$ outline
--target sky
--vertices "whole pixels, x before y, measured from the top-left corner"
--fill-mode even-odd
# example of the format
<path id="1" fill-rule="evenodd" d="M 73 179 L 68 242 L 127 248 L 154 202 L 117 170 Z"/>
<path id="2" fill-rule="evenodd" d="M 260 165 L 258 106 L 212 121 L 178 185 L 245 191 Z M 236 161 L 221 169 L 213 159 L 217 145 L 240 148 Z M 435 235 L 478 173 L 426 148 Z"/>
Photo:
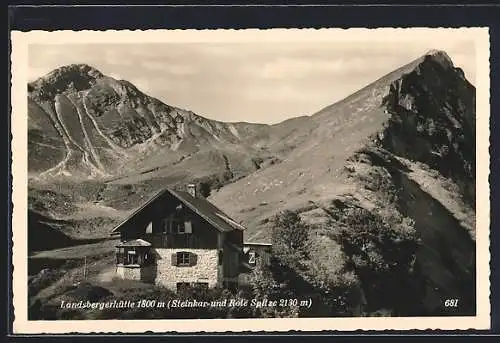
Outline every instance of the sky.
<path id="1" fill-rule="evenodd" d="M 377 79 L 433 49 L 446 51 L 456 66 L 463 69 L 468 80 L 475 85 L 476 71 L 475 50 L 474 41 L 451 41 L 435 40 L 430 36 L 428 40 L 413 42 L 326 42 L 251 42 L 229 43 L 182 43 L 72 44 L 45 44 L 29 45 L 28 74 L 31 81 L 61 66 L 76 63 L 89 64 L 108 76 L 129 81 L 145 93 L 157 98 L 167 104 L 189 110 L 211 119 L 229 122 L 277 123 L 292 117 L 312 114 L 342 99 Z"/>

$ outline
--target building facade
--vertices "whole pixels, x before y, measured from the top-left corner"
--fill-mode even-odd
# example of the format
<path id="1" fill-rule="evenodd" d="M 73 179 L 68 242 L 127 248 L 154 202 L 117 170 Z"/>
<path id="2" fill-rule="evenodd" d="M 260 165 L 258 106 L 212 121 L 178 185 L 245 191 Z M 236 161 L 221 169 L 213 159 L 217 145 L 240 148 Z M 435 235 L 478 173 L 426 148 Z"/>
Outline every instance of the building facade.
<path id="1" fill-rule="evenodd" d="M 168 188 L 161 191 L 114 229 L 112 233 L 120 235 L 120 242 L 117 246 L 116 257 L 116 273 L 118 277 L 152 283 L 177 291 L 184 287 L 193 287 L 208 288 L 221 287 L 232 288 L 237 287 L 243 256 L 243 227 L 204 198 L 198 197 L 194 186 L 190 185 L 187 192 L 174 190 Z"/>
<path id="2" fill-rule="evenodd" d="M 257 265 L 269 265 L 271 261 L 272 245 L 269 243 L 245 242 L 243 246 L 243 255 L 241 259 L 241 271 L 238 280 L 238 285 L 250 286 L 252 281 L 251 280 L 251 276 L 252 272 Z"/>

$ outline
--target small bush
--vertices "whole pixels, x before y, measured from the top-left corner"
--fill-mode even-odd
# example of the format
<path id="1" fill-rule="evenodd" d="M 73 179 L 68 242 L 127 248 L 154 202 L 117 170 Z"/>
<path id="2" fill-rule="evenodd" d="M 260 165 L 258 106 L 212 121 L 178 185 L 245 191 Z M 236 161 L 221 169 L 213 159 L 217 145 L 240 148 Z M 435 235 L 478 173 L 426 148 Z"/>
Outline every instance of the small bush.
<path id="1" fill-rule="evenodd" d="M 306 247 L 310 229 L 307 224 L 302 221 L 298 213 L 288 210 L 286 210 L 273 218 L 272 223 L 273 227 L 272 232 L 273 252 L 280 262 L 292 268 L 298 268 L 307 257 L 307 251 Z"/>

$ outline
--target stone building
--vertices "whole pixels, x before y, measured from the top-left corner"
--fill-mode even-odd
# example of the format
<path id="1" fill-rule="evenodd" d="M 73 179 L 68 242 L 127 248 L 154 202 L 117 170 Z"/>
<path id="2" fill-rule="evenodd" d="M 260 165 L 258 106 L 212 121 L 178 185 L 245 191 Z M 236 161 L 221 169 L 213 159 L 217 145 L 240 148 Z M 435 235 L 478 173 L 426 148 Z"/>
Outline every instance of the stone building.
<path id="1" fill-rule="evenodd" d="M 187 191 L 180 191 L 167 188 L 162 190 L 112 230 L 112 234 L 120 234 L 120 239 L 116 253 L 116 272 L 118 277 L 143 281 L 161 285 L 175 291 L 185 287 L 193 287 L 210 288 L 219 287 L 234 288 L 238 286 L 238 278 L 247 256 L 244 251 L 243 232 L 245 228 L 204 198 L 197 196 L 195 185 L 188 185 Z"/>

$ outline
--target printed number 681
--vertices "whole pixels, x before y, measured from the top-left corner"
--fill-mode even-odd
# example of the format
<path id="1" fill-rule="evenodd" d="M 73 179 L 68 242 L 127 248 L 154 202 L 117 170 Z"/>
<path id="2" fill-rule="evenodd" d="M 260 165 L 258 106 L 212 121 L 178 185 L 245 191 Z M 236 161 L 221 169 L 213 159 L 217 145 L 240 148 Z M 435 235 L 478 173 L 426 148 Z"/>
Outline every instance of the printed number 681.
<path id="1" fill-rule="evenodd" d="M 447 307 L 458 307 L 458 299 L 446 299 L 444 303 L 444 306 Z"/>

